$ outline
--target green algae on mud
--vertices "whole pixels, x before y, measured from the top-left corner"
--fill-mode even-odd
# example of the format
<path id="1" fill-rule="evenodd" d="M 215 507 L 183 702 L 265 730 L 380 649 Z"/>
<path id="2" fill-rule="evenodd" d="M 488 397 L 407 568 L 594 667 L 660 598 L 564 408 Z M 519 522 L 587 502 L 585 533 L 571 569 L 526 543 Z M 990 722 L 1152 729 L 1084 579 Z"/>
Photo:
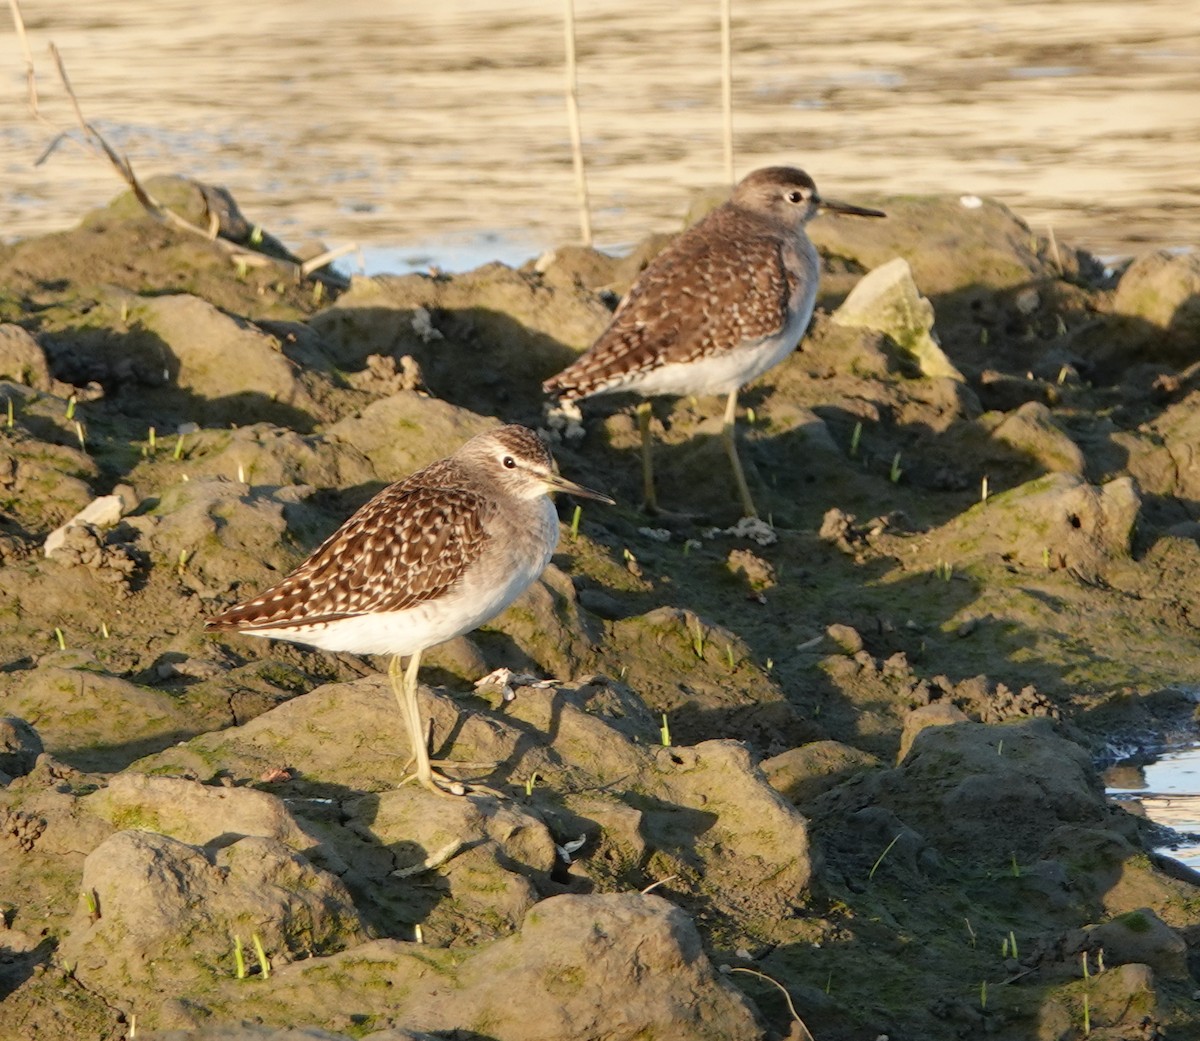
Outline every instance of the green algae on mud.
<path id="1" fill-rule="evenodd" d="M 513 1022 L 486 974 L 500 964 L 529 972 L 530 1002 L 548 978 L 591 1037 L 704 1036 L 659 982 L 683 971 L 732 1038 L 787 1030 L 787 1012 L 771 990 L 746 982 L 756 1014 L 712 964 L 752 964 L 787 984 L 819 1038 L 981 1031 L 1014 1041 L 1077 1029 L 1082 993 L 1095 997 L 1096 1026 L 1130 1028 L 1118 998 L 1172 1030 L 1196 1023 L 1183 950 L 1195 960 L 1197 889 L 1146 854 L 1139 820 L 1106 804 L 1088 756 L 1108 730 L 1195 711 L 1184 692 L 1200 666 L 1194 623 L 1198 536 L 1185 458 L 1198 399 L 1187 377 L 1145 346 L 1161 318 L 1120 312 L 1090 257 L 1049 248 L 997 203 L 973 218 L 953 199 L 898 204 L 884 240 L 830 225 L 822 306 L 832 308 L 865 270 L 902 255 L 934 309 L 938 339 L 964 380 L 925 377 L 886 336 L 819 318 L 801 350 L 749 389 L 744 464 L 777 530 L 766 546 L 734 533 L 716 406 L 686 399 L 657 408 L 664 502 L 708 515 L 658 532 L 632 507 L 588 508 L 540 583 L 495 622 L 431 655 L 429 713 L 443 751 L 499 764 L 485 778 L 506 800 L 477 794 L 449 809 L 395 784 L 403 769 L 391 690 L 367 661 L 201 632 L 203 617 L 288 570 L 376 489 L 498 420 L 541 423 L 538 381 L 583 347 L 608 316 L 597 287 L 634 277 L 630 263 L 575 249 L 517 271 L 494 265 L 463 276 L 360 280 L 331 304 L 236 273 L 137 217 L 110 212 L 82 229 L 0 252 L 22 336 L 0 337 L 35 387 L 1 385 L 15 405 L 0 464 L 6 509 L 0 529 L 0 710 L 26 716 L 49 753 L 0 792 L 10 857 L 0 858 L 10 952 L 0 1034 L 29 1022 L 68 1040 L 123 1035 L 114 1009 L 146 1030 L 252 1018 L 358 1034 L 395 1025 L 448 1031 L 466 1023 L 513 1041 L 571 1031 L 550 1007 Z M 231 904 L 205 921 L 192 962 L 157 909 L 133 913 L 118 883 L 99 881 L 100 923 L 77 898 L 89 855 L 113 839 L 141 864 L 152 849 L 201 880 L 214 862 L 229 870 Z M 586 417 L 586 439 L 554 446 L 564 472 L 633 503 L 638 491 L 634 426 L 619 402 Z M 1090 992 L 1076 976 L 1091 935 L 1132 913 L 1162 924 L 1149 973 L 1110 961 Z M 44 538 L 94 497 L 122 489 L 123 516 L 64 555 L 44 557 Z M 585 952 L 597 922 L 662 957 L 635 982 Z M 230 976 L 228 924 L 271 938 L 270 984 Z M 165 1003 L 137 972 L 98 967 L 97 944 L 122 929 L 113 964 L 164 957 L 175 991 Z M 501 664 L 555 680 L 499 702 L 467 693 L 482 673 Z M 596 1021 L 604 986 L 619 987 L 628 1019 Z M 84 281 L 76 259 L 101 252 L 106 287 Z M 450 979 L 464 1020 L 453 1023 L 432 996 Z M 249 886 L 247 852 L 276 867 Z M 459 830 L 471 846 L 429 867 Z M 76 997 L 51 1009 L 50 978 Z M 201 345 L 170 314 L 212 333 Z M 88 425 L 80 448 L 68 411 Z M 179 364 L 151 366 L 159 348 Z"/>

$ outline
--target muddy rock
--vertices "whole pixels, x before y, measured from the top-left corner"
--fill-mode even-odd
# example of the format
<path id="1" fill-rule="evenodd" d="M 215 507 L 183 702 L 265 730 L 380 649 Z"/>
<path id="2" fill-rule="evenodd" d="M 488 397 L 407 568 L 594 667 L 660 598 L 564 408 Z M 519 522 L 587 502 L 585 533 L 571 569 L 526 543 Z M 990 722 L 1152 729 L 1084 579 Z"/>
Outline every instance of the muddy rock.
<path id="1" fill-rule="evenodd" d="M 209 723 L 187 712 L 175 699 L 161 691 L 105 672 L 95 661 L 82 661 L 79 667 L 62 667 L 51 658 L 34 669 L 5 677 L 0 692 L 6 709 L 38 721 L 38 732 L 47 750 L 71 765 L 86 770 L 119 769 L 143 754 L 202 730 Z M 69 711 L 63 710 L 63 701 L 70 703 Z"/>
<path id="2" fill-rule="evenodd" d="M 467 966 L 468 1004 L 454 1014 L 454 1022 L 490 1022 L 492 1036 L 535 1041 L 580 1036 L 615 1041 L 652 1035 L 662 1039 L 721 1038 L 758 1038 L 761 1032 L 744 998 L 713 970 L 687 917 L 666 901 L 652 895 L 616 894 L 608 896 L 558 897 L 545 901 L 527 916 L 520 935 L 487 948 Z M 453 1026 L 438 995 L 417 996 L 407 1020 L 419 1029 L 434 1030 Z M 512 1004 L 512 993 L 524 994 L 537 1004 Z M 514 964 L 514 950 L 518 944 L 523 956 Z M 615 993 L 623 996 L 620 1002 L 610 1000 Z"/>
<path id="3" fill-rule="evenodd" d="M 1174 254 L 1160 251 L 1141 255 L 1124 271 L 1113 298 L 1113 309 L 1117 314 L 1146 323 L 1157 336 L 1147 335 L 1147 340 L 1158 345 L 1156 354 L 1161 354 L 1163 345 L 1174 347 L 1174 357 L 1185 363 L 1195 360 L 1197 343 L 1200 338 L 1200 257 L 1190 253 Z"/>
<path id="4" fill-rule="evenodd" d="M 1055 422 L 1048 408 L 1040 402 L 1031 401 L 1021 406 L 1014 412 L 1006 416 L 991 432 L 992 438 L 1027 456 L 1045 471 L 1066 473 L 1083 476 L 1086 462 L 1083 452 Z"/>
<path id="5" fill-rule="evenodd" d="M 1096 487 L 1071 474 L 1054 473 L 989 498 L 987 502 L 971 508 L 948 526 L 946 533 L 964 555 L 973 556 L 981 552 L 995 553 L 1027 566 L 1067 567 L 1089 578 L 1101 574 L 1111 561 L 1128 557 L 1141 502 L 1133 481 L 1126 476 Z"/>
<path id="6" fill-rule="evenodd" d="M 919 733 L 928 727 L 937 726 L 950 726 L 968 721 L 969 717 L 958 707 L 946 701 L 938 701 L 913 710 L 906 719 L 901 737 L 897 762 L 903 762 Z"/>
<path id="7" fill-rule="evenodd" d="M 148 831 L 119 831 L 96 848 L 84 862 L 82 888 L 93 895 L 96 911 L 81 910 L 63 947 L 80 979 L 115 996 L 146 987 L 171 989 L 230 972 L 233 962 L 233 937 L 242 936 L 249 964 L 256 964 L 251 936 L 258 935 L 269 958 L 279 963 L 352 946 L 363 938 L 363 929 L 348 893 L 335 877 L 317 869 L 277 840 L 252 835 L 213 849 L 194 846 Z"/>
<path id="8" fill-rule="evenodd" d="M 1195 439 L 1200 433 L 1200 395 L 1194 392 L 1184 394 L 1181 400 L 1171 403 L 1141 430 L 1117 432 L 1113 440 L 1128 456 L 1128 470 L 1146 493 L 1190 499 L 1200 493 L 1200 467 L 1196 466 L 1194 458 Z"/>
<path id="9" fill-rule="evenodd" d="M 25 775 L 32 769 L 38 757 L 44 750 L 42 742 L 35 729 L 18 716 L 0 716 L 0 783 L 8 783 L 11 779 Z"/>
<path id="10" fill-rule="evenodd" d="M 959 856 L 969 849 L 976 858 L 992 858 L 999 865 L 1011 854 L 1031 860 L 1046 853 L 1056 828 L 1067 824 L 1103 827 L 1110 819 L 1100 782 L 1085 753 L 1076 744 L 1056 736 L 1046 720 L 1035 720 L 998 726 L 966 722 L 947 726 L 928 726 L 918 731 L 898 771 L 869 771 L 823 797 L 820 813 L 828 813 L 832 808 L 861 806 L 864 799 L 906 821 L 913 821 L 921 833 L 943 853 Z"/>
<path id="11" fill-rule="evenodd" d="M 403 391 L 374 401 L 358 414 L 345 417 L 330 425 L 325 433 L 325 438 L 350 444 L 370 461 L 377 477 L 391 482 L 445 456 L 448 446 L 461 444 L 493 425 L 475 413 L 414 391 Z"/>
<path id="12" fill-rule="evenodd" d="M 1154 971 L 1148 964 L 1128 963 L 1101 974 L 1089 985 L 1089 1006 L 1094 1027 L 1093 1035 L 1106 1041 L 1117 1041 L 1124 1038 L 1149 1041 L 1163 1037 L 1159 1008 L 1161 999 Z"/>
<path id="13" fill-rule="evenodd" d="M 4 510 L 30 532 L 46 534 L 82 510 L 95 497 L 91 483 L 97 476 L 96 464 L 83 451 L 66 443 L 66 435 L 51 434 L 43 428 L 39 436 L 28 431 L 43 426 L 38 420 L 24 415 L 19 407 L 17 413 L 22 416 L 13 431 L 9 431 L 0 450 L 0 487 L 9 499 Z"/>
<path id="14" fill-rule="evenodd" d="M 1101 924 L 1086 927 L 1082 932 L 1082 936 L 1074 939 L 1074 951 L 1103 951 L 1104 964 L 1111 965 L 1141 963 L 1150 966 L 1158 976 L 1171 979 L 1189 979 L 1187 960 L 1188 946 L 1178 932 L 1168 926 L 1151 908 L 1144 907 L 1129 911 Z"/>
<path id="15" fill-rule="evenodd" d="M 144 299 L 130 313 L 130 319 L 140 330 L 140 335 L 157 344 L 162 383 L 169 383 L 190 394 L 195 404 L 188 408 L 187 418 L 215 425 L 270 420 L 290 426 L 306 426 L 320 416 L 320 410 L 273 339 L 246 322 L 232 318 L 200 298 L 184 294 Z M 236 365 L 230 366 L 229 358 L 236 357 Z"/>
<path id="16" fill-rule="evenodd" d="M 344 1031 L 365 1021 L 390 1027 L 376 1035 L 382 1041 L 455 1031 L 483 1033 L 500 1041 L 545 1041 L 569 1036 L 611 1041 L 631 1041 L 648 1036 L 667 1039 L 760 1039 L 763 1033 L 747 1000 L 712 966 L 687 915 L 658 896 L 630 893 L 586 896 L 561 895 L 544 900 L 526 916 L 520 932 L 464 955 L 397 941 L 374 941 L 336 955 L 288 965 L 271 977 L 272 1006 L 266 1021 L 296 1020 L 286 1009 L 300 1005 L 321 1010 L 321 1019 Z M 219 1000 L 223 1018 L 235 1018 L 251 996 L 245 985 L 235 988 L 226 983 Z M 359 996 L 351 1007 L 338 1010 L 337 997 L 348 989 Z M 447 980 L 453 983 L 454 1001 L 447 1001 Z"/>
<path id="17" fill-rule="evenodd" d="M 51 375 L 44 351 L 33 336 L 20 326 L 3 322 L 0 326 L 0 378 L 43 391 L 53 391 L 56 385 Z"/>
<path id="18" fill-rule="evenodd" d="M 836 741 L 815 741 L 763 761 L 760 766 L 769 783 L 795 806 L 805 808 L 819 795 L 845 781 L 858 772 L 881 766 L 880 760 L 874 756 Z"/>
<path id="19" fill-rule="evenodd" d="M 87 808 L 119 828 L 135 827 L 159 833 L 199 847 L 249 836 L 259 836 L 277 840 L 301 853 L 316 844 L 316 840 L 305 833 L 281 800 L 270 793 L 245 787 L 214 786 L 179 777 L 154 777 L 134 772 L 124 772 L 113 776 L 104 788 L 83 800 Z"/>
<path id="20" fill-rule="evenodd" d="M 372 843 L 379 843 L 391 852 L 395 866 L 390 880 L 380 883 L 392 889 L 419 887 L 445 897 L 420 922 L 424 941 L 440 946 L 491 938 L 515 932 L 542 894 L 551 891 L 551 876 L 559 860 L 554 839 L 541 818 L 494 798 L 478 797 L 431 806 L 423 791 L 412 786 L 368 796 L 346 806 L 348 827 Z"/>

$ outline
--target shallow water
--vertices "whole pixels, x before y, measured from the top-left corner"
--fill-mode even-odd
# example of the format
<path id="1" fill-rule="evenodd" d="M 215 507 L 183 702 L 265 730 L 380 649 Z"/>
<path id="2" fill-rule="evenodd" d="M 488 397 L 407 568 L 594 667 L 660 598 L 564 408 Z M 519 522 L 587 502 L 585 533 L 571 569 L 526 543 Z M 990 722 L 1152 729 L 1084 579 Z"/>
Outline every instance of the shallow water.
<path id="1" fill-rule="evenodd" d="M 200 19 L 184 0 L 109 0 L 101 5 L 24 1 L 44 112 L 60 126 L 72 122 L 45 49 L 57 42 L 85 112 L 142 173 L 180 172 L 230 187 L 248 216 L 298 247 L 315 238 L 419 255 L 453 271 L 489 254 L 515 260 L 579 236 L 563 99 L 561 4 L 556 0 L 453 0 L 445 4 L 255 0 L 211 0 Z M 962 0 L 893 4 L 749 0 L 734 5 L 734 125 L 737 174 L 771 161 L 804 164 L 829 196 L 864 200 L 873 193 L 944 192 L 997 195 L 1041 230 L 1104 254 L 1200 243 L 1200 19 L 1184 0 L 1004 2 L 983 9 Z M 677 225 L 690 190 L 722 181 L 716 3 L 679 5 L 661 0 L 576 0 L 580 59 L 579 86 L 595 235 L 599 245 L 611 248 Z M 16 42 L 8 34 L 7 103 L 0 112 L 4 165 L 1 232 L 9 239 L 68 226 L 122 187 L 103 163 L 65 146 L 40 168 L 32 165 L 54 135 L 28 115 Z"/>
<path id="2" fill-rule="evenodd" d="M 1165 848 L 1161 851 L 1200 871 L 1200 741 L 1193 741 L 1163 750 L 1153 761 L 1147 763 L 1142 759 L 1117 763 L 1105 773 L 1109 794 L 1119 799 L 1139 799 L 1149 820 L 1180 832 L 1182 840 Z"/>

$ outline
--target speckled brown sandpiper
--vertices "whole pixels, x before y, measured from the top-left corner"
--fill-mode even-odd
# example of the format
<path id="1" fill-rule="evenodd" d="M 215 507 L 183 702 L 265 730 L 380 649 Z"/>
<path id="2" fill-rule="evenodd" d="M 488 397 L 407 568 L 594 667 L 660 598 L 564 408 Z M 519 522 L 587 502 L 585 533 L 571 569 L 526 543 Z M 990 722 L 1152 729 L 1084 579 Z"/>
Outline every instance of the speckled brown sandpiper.
<path id="1" fill-rule="evenodd" d="M 451 455 L 384 489 L 355 513 L 290 575 L 264 592 L 207 620 L 206 630 L 223 630 L 296 642 L 329 650 L 393 656 L 389 674 L 412 746 L 416 780 L 431 790 L 462 792 L 462 786 L 433 771 L 418 706 L 418 669 L 423 650 L 474 629 L 504 609 L 541 574 L 558 542 L 559 521 L 548 493 L 559 491 L 612 503 L 609 497 L 566 480 L 556 473 L 551 455 L 535 432 L 512 424 L 476 436 Z M 401 676 L 401 657 L 411 656 Z"/>
<path id="2" fill-rule="evenodd" d="M 573 402 L 605 394 L 631 392 L 641 396 L 727 394 L 723 436 L 745 515 L 758 516 L 737 454 L 734 429 L 738 390 L 793 352 L 811 319 L 821 262 L 804 229 L 807 222 L 822 211 L 871 217 L 886 216 L 880 211 L 822 199 L 809 175 L 791 167 L 769 167 L 753 171 L 736 186 L 730 199 L 673 241 L 642 273 L 595 344 L 566 369 L 543 384 L 544 393 L 560 401 Z M 649 404 L 643 401 L 637 410 L 642 437 L 643 481 L 647 509 L 657 509 L 650 454 Z"/>

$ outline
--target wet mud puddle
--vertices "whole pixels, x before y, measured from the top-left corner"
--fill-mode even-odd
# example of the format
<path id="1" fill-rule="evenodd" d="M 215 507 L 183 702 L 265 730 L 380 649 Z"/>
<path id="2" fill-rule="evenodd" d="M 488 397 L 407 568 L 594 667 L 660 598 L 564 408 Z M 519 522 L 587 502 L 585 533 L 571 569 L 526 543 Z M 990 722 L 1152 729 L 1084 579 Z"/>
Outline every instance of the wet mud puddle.
<path id="1" fill-rule="evenodd" d="M 1139 802 L 1149 820 L 1173 831 L 1175 837 L 1163 843 L 1157 850 L 1200 872 L 1200 739 L 1193 739 L 1167 745 L 1148 761 L 1145 752 L 1118 761 L 1104 771 L 1103 777 L 1109 796 L 1121 802 Z"/>

